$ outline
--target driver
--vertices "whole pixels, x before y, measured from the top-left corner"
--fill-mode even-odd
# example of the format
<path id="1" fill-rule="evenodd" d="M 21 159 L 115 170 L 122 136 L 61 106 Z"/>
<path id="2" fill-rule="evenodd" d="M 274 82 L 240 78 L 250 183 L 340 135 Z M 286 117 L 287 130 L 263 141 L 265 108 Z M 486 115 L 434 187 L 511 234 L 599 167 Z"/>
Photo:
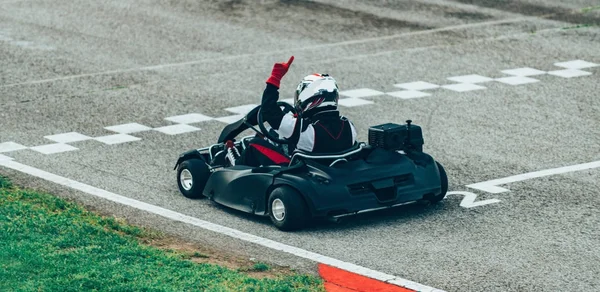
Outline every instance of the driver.
<path id="1" fill-rule="evenodd" d="M 350 148 L 355 144 L 357 134 L 354 125 L 346 118 L 340 115 L 338 108 L 339 90 L 335 79 L 327 74 L 314 74 L 306 76 L 298 85 L 295 92 L 294 103 L 297 113 L 284 112 L 277 104 L 281 79 L 286 74 L 294 59 L 292 55 L 287 62 L 274 64 L 271 75 L 266 81 L 266 87 L 262 95 L 261 110 L 264 121 L 268 122 L 279 138 L 285 138 L 288 142 L 288 153 L 291 153 L 295 148 L 309 153 L 331 153 L 340 152 Z M 285 166 L 290 160 L 281 146 L 271 140 L 257 136 L 252 139 L 240 159 L 240 163 L 252 166 L 280 164 Z"/>

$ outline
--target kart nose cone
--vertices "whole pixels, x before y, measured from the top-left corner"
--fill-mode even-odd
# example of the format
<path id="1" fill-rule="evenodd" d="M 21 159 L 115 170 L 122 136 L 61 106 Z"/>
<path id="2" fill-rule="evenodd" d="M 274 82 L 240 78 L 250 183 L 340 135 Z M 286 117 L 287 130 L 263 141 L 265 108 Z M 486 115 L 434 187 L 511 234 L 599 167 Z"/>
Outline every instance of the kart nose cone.
<path id="1" fill-rule="evenodd" d="M 191 172 L 187 169 L 183 169 L 180 174 L 180 182 L 182 187 L 187 191 L 191 190 L 191 189 L 193 185 L 193 178 Z"/>
<path id="2" fill-rule="evenodd" d="M 285 206 L 283 202 L 279 199 L 275 199 L 272 203 L 272 211 L 274 218 L 278 221 L 283 221 L 285 217 Z"/>

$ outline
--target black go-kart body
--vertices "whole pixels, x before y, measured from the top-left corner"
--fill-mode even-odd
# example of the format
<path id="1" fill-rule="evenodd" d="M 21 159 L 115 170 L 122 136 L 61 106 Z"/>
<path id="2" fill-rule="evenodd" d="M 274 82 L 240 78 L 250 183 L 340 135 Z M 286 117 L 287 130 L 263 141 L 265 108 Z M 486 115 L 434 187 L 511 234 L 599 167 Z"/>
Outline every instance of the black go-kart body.
<path id="1" fill-rule="evenodd" d="M 270 216 L 273 222 L 281 230 L 291 230 L 301 228 L 310 218 L 335 218 L 422 201 L 438 202 L 444 198 L 448 187 L 447 177 L 443 167 L 430 156 L 422 151 L 423 139 L 420 127 L 407 121 L 405 125 L 387 124 L 371 127 L 369 131 L 369 143 L 356 143 L 352 148 L 341 153 L 313 154 L 297 151 L 290 153 L 291 159 L 289 165 L 281 166 L 276 165 L 253 167 L 245 165 L 224 165 L 215 159 L 226 150 L 225 141 L 234 139 L 238 134 L 251 127 L 244 119 L 229 125 L 222 131 L 217 144 L 204 148 L 191 150 L 181 154 L 176 164 L 179 189 L 186 197 L 195 198 L 206 197 L 219 204 L 245 212 L 262 216 Z M 247 146 L 248 136 L 234 143 L 241 153 Z M 192 175 L 194 181 L 183 179 L 186 170 Z"/>

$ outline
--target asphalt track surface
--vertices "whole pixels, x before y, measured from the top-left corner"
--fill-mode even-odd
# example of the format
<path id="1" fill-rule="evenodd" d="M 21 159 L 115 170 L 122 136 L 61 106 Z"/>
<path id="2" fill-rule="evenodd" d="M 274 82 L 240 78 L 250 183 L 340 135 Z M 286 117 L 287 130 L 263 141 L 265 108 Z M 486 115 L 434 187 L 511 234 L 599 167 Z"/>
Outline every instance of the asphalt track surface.
<path id="1" fill-rule="evenodd" d="M 595 168 L 529 179 L 505 185 L 511 191 L 495 194 L 469 188 L 465 185 L 531 172 L 600 161 L 600 101 L 599 97 L 600 55 L 600 12 L 597 1 L 488 1 L 484 0 L 354 1 L 132 1 L 4 1 L 0 1 L 0 144 L 0 154 L 24 164 L 167 209 L 447 291 L 592 291 L 600 289 L 600 215 L 600 169 Z M 212 144 L 225 123 L 214 119 L 188 124 L 200 129 L 171 136 L 153 129 L 130 134 L 137 140 L 112 145 L 88 138 L 70 143 L 72 151 L 46 154 L 26 148 L 56 143 L 44 136 L 73 132 L 92 137 L 116 134 L 105 127 L 136 122 L 151 129 L 176 124 L 164 118 L 193 113 L 215 118 L 235 115 L 224 109 L 258 102 L 273 63 L 287 60 L 291 54 L 297 58 L 282 84 L 282 98 L 289 98 L 300 77 L 313 72 L 327 72 L 335 76 L 343 90 L 367 88 L 384 94 L 403 90 L 393 84 L 422 81 L 442 86 L 425 90 L 427 97 L 401 98 L 407 92 L 355 98 L 340 108 L 358 127 L 360 140 L 366 140 L 368 126 L 411 119 L 424 128 L 425 150 L 445 166 L 450 179 L 450 190 L 476 193 L 476 201 L 496 199 L 500 202 L 469 208 L 462 207 L 463 195 L 450 195 L 436 206 L 410 206 L 357 216 L 339 224 L 323 223 L 295 233 L 279 232 L 268 221 L 223 208 L 206 200 L 187 200 L 178 193 L 173 165 L 180 152 Z M 315 269 L 311 262 L 99 199 L 0 166 L 0 172 L 25 185 L 54 191 L 104 211 L 230 252 L 304 270 Z M 442 87 L 456 83 L 447 78 L 473 74 L 495 79 L 469 82 L 486 88 L 461 92 Z M 519 86 L 500 82 L 495 78 L 511 77 L 501 71 L 529 67 L 546 73 L 516 78 Z M 582 60 L 565 64 L 576 77 L 567 78 L 548 73 L 565 69 L 556 63 Z"/>

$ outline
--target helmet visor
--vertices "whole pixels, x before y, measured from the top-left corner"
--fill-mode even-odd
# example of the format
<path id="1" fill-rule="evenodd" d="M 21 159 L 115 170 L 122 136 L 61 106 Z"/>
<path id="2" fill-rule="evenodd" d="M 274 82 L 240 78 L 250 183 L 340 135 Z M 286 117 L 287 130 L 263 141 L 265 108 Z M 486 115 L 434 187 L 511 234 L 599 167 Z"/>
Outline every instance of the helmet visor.
<path id="1" fill-rule="evenodd" d="M 298 101 L 302 103 L 312 97 L 319 95 L 323 93 L 323 91 L 328 92 L 333 92 L 337 90 L 337 84 L 333 78 L 323 78 L 314 81 L 310 84 L 302 91 L 298 97 Z"/>

